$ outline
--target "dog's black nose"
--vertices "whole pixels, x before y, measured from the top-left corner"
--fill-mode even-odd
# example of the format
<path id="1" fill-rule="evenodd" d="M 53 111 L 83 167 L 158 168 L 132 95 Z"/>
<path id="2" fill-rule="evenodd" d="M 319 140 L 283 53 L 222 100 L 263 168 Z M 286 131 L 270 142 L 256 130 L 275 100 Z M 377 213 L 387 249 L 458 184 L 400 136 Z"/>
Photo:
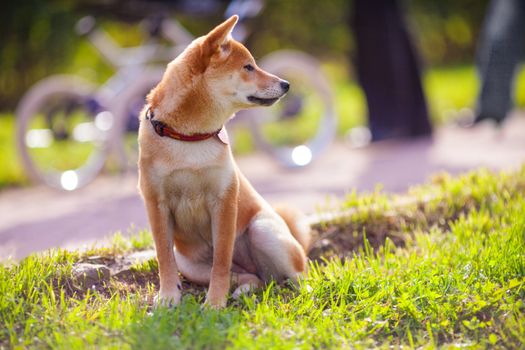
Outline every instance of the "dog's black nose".
<path id="1" fill-rule="evenodd" d="M 283 91 L 286 92 L 289 90 L 290 86 L 289 82 L 282 80 L 280 83 L 280 85 Z"/>

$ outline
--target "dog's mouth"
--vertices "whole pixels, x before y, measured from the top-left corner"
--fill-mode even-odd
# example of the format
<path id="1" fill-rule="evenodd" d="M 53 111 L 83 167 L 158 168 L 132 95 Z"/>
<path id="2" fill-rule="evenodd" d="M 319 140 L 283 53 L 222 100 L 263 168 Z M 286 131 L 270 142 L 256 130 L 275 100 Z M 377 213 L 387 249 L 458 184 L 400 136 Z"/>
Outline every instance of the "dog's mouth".
<path id="1" fill-rule="evenodd" d="M 247 97 L 248 101 L 263 106 L 268 106 L 272 105 L 277 101 L 278 101 L 280 97 L 270 98 L 262 98 L 251 95 Z"/>

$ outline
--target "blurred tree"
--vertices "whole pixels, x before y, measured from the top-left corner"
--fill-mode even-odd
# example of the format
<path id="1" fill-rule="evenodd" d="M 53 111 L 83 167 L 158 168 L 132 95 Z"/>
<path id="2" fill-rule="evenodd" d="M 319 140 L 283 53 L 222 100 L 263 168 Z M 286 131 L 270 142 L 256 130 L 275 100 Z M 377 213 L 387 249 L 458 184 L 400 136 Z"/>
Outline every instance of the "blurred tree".
<path id="1" fill-rule="evenodd" d="M 406 27 L 404 16 L 397 0 L 354 0 L 354 6 L 350 24 L 356 39 L 357 48 L 356 59 L 358 78 L 366 96 L 368 108 L 368 122 L 372 137 L 372 141 L 377 141 L 394 138 L 411 138 L 431 135 L 431 129 L 426 100 L 422 89 L 420 69 L 418 59 Z"/>
<path id="2" fill-rule="evenodd" d="M 429 65 L 448 65 L 468 62 L 472 63 L 475 50 L 477 45 L 479 34 L 487 5 L 489 0 L 405 0 L 405 6 L 412 23 L 413 36 L 425 62 Z"/>
<path id="3" fill-rule="evenodd" d="M 332 0 L 328 1 L 308 0 L 290 0 L 286 1 L 274 0 L 267 0 L 262 14 L 253 20 L 253 34 L 249 40 L 248 44 L 257 57 L 277 49 L 286 48 L 300 49 L 321 57 L 332 57 L 336 55 L 346 55 L 352 46 L 352 40 L 345 25 L 345 20 L 350 2 L 346 0 Z"/>
<path id="4" fill-rule="evenodd" d="M 104 23 L 120 21 L 135 22 L 147 15 L 158 12 L 175 14 L 191 32 L 201 36 L 222 18 L 227 0 L 48 0 L 6 1 L 0 14 L 0 29 L 3 35 L 0 45 L 0 110 L 10 109 L 14 107 L 22 93 L 37 80 L 54 73 L 63 72 L 69 68 L 78 50 L 86 51 L 74 31 L 75 21 L 83 15 L 92 14 L 98 18 L 105 17 Z M 252 21 L 253 33 L 248 42 L 257 57 L 280 48 L 297 48 L 321 57 L 339 57 L 342 63 L 349 53 L 354 53 L 354 41 L 345 24 L 347 10 L 352 4 L 352 0 L 331 0 L 327 1 L 309 0 L 266 0 L 263 12 Z M 480 26 L 488 0 L 404 0 L 405 7 L 412 24 L 413 36 L 423 56 L 423 61 L 432 65 L 471 62 Z M 136 35 L 125 30 L 120 37 Z"/>
<path id="5" fill-rule="evenodd" d="M 0 110 L 13 109 L 24 92 L 35 82 L 51 74 L 64 72 L 74 59 L 76 50 L 81 49 L 84 53 L 86 48 L 78 46 L 81 42 L 74 30 L 76 21 L 84 15 L 92 15 L 99 19 L 103 18 L 107 21 L 122 21 L 135 23 L 150 14 L 159 13 L 168 13 L 173 9 L 183 10 L 195 15 L 203 6 L 214 12 L 220 7 L 205 7 L 204 3 L 211 4 L 214 0 L 203 0 L 199 1 L 200 6 L 196 6 L 196 2 L 177 0 L 155 1 L 133 0 L 22 0 L 20 1 L 6 1 L 0 13 L 0 30 L 3 35 L 0 45 Z M 124 35 L 133 36 L 133 33 L 125 32 Z M 224 4 L 218 4 L 224 8 Z"/>
<path id="6" fill-rule="evenodd" d="M 19 96 L 24 92 L 25 88 L 36 80 L 61 69 L 71 55 L 75 44 L 72 35 L 74 20 L 71 16 L 73 1 L 64 0 L 56 1 L 22 0 L 5 2 L 0 13 L 0 31 L 3 37 L 1 42 L 0 59 L 0 109 L 13 106 Z"/>

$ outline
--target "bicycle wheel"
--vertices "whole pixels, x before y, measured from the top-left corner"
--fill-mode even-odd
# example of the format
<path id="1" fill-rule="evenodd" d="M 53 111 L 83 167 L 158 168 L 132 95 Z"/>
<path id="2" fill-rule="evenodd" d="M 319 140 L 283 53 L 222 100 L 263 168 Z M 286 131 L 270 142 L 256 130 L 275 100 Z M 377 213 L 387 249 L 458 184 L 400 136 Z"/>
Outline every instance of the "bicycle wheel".
<path id="1" fill-rule="evenodd" d="M 257 147 L 274 157 L 287 167 L 298 167 L 307 165 L 325 149 L 334 139 L 337 125 L 332 93 L 329 83 L 321 71 L 319 64 L 313 57 L 301 52 L 284 50 L 275 52 L 261 59 L 260 64 L 261 68 L 289 81 L 291 85 L 290 91 L 282 100 L 272 107 L 257 108 L 249 111 L 249 125 Z"/>
<path id="2" fill-rule="evenodd" d="M 73 190 L 84 186 L 96 177 L 104 165 L 106 157 L 106 141 L 107 135 L 113 124 L 113 115 L 104 109 L 101 102 L 94 97 L 95 86 L 75 77 L 69 76 L 56 76 L 45 79 L 38 83 L 27 92 L 19 104 L 16 114 L 17 118 L 17 148 L 24 167 L 30 177 L 34 180 L 55 188 L 63 190 Z"/>
<path id="3" fill-rule="evenodd" d="M 117 123 L 112 131 L 113 135 L 114 147 L 122 169 L 130 170 L 132 171 L 136 170 L 138 158 L 138 150 L 137 133 L 140 122 L 139 118 L 142 110 L 146 102 L 146 96 L 160 81 L 164 72 L 163 69 L 150 68 L 145 70 L 134 81 L 119 98 L 119 103 L 114 109 L 116 116 L 118 114 Z"/>

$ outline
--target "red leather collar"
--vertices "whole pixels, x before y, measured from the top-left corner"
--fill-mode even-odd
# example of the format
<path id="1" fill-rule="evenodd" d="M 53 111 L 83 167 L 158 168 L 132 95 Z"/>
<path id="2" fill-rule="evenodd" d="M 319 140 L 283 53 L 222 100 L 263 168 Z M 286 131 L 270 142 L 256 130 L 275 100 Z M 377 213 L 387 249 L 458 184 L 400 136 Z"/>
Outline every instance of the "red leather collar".
<path id="1" fill-rule="evenodd" d="M 154 119 L 154 114 L 150 107 L 148 108 L 145 115 L 146 120 L 150 121 L 155 131 L 159 136 L 164 137 L 168 137 L 177 140 L 181 141 L 190 142 L 202 141 L 219 135 L 223 128 L 211 133 L 198 133 L 190 135 L 183 134 L 178 132 L 166 124 L 160 121 Z M 219 136 L 219 140 L 223 141 Z"/>

